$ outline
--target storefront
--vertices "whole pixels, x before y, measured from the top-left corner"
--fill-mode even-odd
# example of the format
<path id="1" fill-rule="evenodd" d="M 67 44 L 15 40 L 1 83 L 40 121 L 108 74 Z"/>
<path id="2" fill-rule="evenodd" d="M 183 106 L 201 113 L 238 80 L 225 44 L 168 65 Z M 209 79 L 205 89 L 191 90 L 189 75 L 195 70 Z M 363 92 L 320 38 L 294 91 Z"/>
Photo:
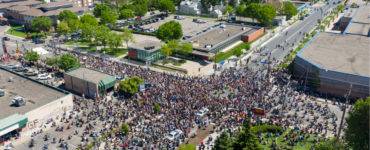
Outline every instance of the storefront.
<path id="1" fill-rule="evenodd" d="M 0 143 L 1 143 L 8 140 L 13 137 L 18 136 L 19 131 L 24 127 L 25 127 L 28 121 L 28 118 L 24 115 L 16 114 L 14 114 L 6 118 L 0 120 Z"/>

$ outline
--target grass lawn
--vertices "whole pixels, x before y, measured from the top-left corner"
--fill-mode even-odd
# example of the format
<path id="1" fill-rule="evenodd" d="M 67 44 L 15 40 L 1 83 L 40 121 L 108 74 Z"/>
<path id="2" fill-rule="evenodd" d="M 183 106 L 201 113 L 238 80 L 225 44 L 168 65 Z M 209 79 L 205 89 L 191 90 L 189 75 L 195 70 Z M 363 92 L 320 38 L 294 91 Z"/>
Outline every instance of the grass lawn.
<path id="1" fill-rule="evenodd" d="M 115 57 L 118 57 L 123 55 L 127 53 L 129 51 L 126 49 L 121 48 L 113 49 L 109 48 L 105 48 L 101 50 L 103 54 L 104 53 Z"/>
<path id="2" fill-rule="evenodd" d="M 244 43 L 244 42 L 240 44 L 225 52 L 221 52 L 217 53 L 214 57 L 214 61 L 217 63 L 222 62 L 220 61 L 226 60 L 232 56 L 234 56 L 234 55 L 238 57 L 241 55 L 242 55 L 242 49 L 244 49 L 249 50 L 250 48 L 250 44 L 248 43 Z"/>
<path id="3" fill-rule="evenodd" d="M 196 150 L 196 145 L 192 144 L 182 144 L 179 146 L 179 150 Z"/>
<path id="4" fill-rule="evenodd" d="M 8 34 L 19 37 L 25 38 L 27 34 L 26 33 L 24 30 L 23 26 L 11 26 L 11 28 L 7 31 L 5 32 Z"/>
<path id="5" fill-rule="evenodd" d="M 89 47 L 90 43 L 91 42 L 83 41 L 77 41 L 72 40 L 65 42 L 65 45 L 69 45 L 72 46 L 77 45 L 79 47 Z"/>
<path id="6" fill-rule="evenodd" d="M 304 150 L 310 149 L 314 144 L 314 139 L 318 139 L 318 137 L 311 135 L 307 138 L 301 141 L 296 143 L 294 146 L 290 146 L 287 141 L 284 140 L 284 136 L 290 133 L 291 130 L 287 130 L 281 135 L 276 137 L 276 136 L 269 137 L 268 138 L 266 133 L 262 134 L 264 138 L 264 142 L 266 143 L 261 143 L 262 148 L 265 149 L 271 149 L 271 145 L 274 139 L 275 139 L 276 143 L 279 148 L 279 149 Z"/>

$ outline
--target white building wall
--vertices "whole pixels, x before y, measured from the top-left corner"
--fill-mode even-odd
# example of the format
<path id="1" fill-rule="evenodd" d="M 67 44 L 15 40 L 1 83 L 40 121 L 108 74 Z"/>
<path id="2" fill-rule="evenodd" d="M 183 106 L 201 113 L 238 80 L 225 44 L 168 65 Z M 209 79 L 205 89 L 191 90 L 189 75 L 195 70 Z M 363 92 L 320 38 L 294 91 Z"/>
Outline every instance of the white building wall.
<path id="1" fill-rule="evenodd" d="M 25 114 L 28 118 L 28 122 L 27 125 L 24 130 L 31 130 L 44 124 L 47 120 L 51 118 L 55 118 L 56 116 L 60 116 L 65 112 L 71 111 L 73 108 L 73 94 L 69 94 L 67 95 L 47 104 L 29 112 Z"/>

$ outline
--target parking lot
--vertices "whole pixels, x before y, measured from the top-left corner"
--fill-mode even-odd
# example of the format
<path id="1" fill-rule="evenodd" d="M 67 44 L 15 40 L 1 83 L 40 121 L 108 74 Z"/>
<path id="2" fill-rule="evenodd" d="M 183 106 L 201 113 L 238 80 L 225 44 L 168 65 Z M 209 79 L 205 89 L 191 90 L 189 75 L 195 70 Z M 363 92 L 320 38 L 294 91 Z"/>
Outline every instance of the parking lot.
<path id="1" fill-rule="evenodd" d="M 193 36 L 200 32 L 201 32 L 206 29 L 217 24 L 222 23 L 215 19 L 209 18 L 205 18 L 186 16 L 178 16 L 176 20 L 175 18 L 175 15 L 169 15 L 169 17 L 162 19 L 156 20 L 152 23 L 147 24 L 140 26 L 142 27 L 144 31 L 151 32 L 153 32 L 159 28 L 159 26 L 167 22 L 171 21 L 175 21 L 179 22 L 182 26 L 183 33 L 184 37 L 191 36 Z"/>

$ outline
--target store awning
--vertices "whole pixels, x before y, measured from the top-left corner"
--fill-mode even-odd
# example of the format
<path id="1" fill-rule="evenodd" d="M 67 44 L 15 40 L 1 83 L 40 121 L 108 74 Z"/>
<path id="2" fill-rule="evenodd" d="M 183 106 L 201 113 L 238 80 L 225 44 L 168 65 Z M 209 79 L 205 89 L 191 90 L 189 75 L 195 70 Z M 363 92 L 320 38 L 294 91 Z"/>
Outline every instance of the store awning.
<path id="1" fill-rule="evenodd" d="M 100 91 L 105 90 L 106 90 L 110 88 L 114 87 L 114 86 L 116 82 L 116 81 L 115 77 L 111 76 L 107 77 L 100 81 L 98 86 Z"/>
<path id="2" fill-rule="evenodd" d="M 4 135 L 12 131 L 17 129 L 22 128 L 27 125 L 28 119 L 25 115 L 16 114 L 14 114 L 6 118 L 0 120 L 0 136 Z"/>

